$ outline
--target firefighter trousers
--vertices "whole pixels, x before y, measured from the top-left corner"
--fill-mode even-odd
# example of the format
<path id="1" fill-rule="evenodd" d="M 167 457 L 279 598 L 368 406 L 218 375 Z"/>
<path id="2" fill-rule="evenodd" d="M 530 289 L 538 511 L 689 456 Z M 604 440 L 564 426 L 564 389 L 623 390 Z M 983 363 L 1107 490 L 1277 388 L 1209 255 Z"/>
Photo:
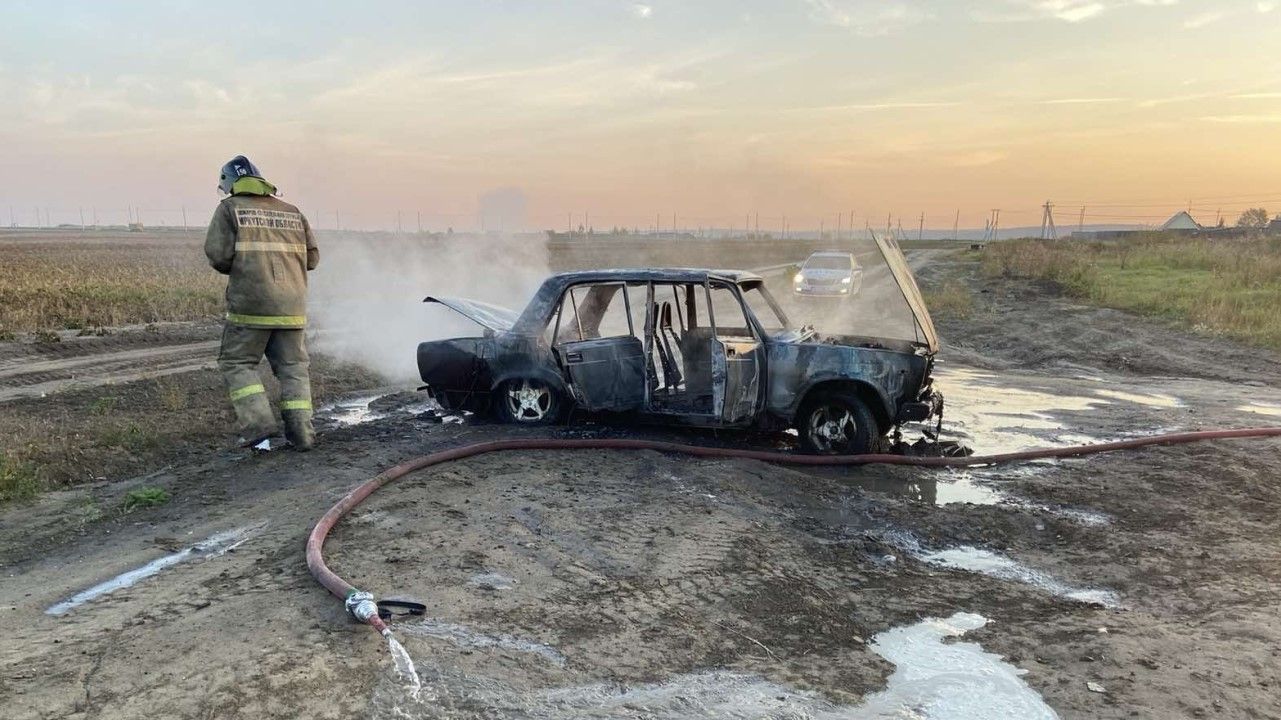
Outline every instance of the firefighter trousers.
<path id="1" fill-rule="evenodd" d="M 309 449 L 314 443 L 312 424 L 312 402 L 309 377 L 309 359 L 306 349 L 303 329 L 267 329 L 251 328 L 227 323 L 224 328 L 218 361 L 236 416 L 242 439 L 250 444 L 278 433 L 278 426 L 257 368 L 264 354 L 281 386 L 281 415 L 284 421 L 286 438 L 299 449 Z"/>

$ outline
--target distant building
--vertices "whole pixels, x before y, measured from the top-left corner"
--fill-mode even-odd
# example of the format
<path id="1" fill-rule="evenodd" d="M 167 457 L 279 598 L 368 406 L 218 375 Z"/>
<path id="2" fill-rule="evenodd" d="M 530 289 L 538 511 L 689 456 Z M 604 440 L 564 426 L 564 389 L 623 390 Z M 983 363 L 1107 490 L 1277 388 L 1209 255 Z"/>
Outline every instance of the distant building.
<path id="1" fill-rule="evenodd" d="M 1281 215 L 1279 215 L 1272 219 L 1265 228 L 1266 233 L 1274 235 L 1281 235 Z"/>
<path id="2" fill-rule="evenodd" d="M 1201 225 L 1186 211 L 1179 211 L 1163 224 L 1160 229 L 1164 232 L 1195 233 L 1206 229 Z"/>

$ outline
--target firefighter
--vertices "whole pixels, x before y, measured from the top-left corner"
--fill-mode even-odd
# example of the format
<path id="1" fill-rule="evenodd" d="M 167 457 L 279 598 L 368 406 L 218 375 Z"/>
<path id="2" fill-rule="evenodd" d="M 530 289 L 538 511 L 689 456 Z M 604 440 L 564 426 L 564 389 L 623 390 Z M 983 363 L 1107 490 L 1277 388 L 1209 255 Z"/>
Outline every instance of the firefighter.
<path id="1" fill-rule="evenodd" d="M 307 273 L 318 265 L 318 250 L 308 222 L 298 208 L 277 198 L 277 190 L 245 156 L 238 156 L 222 166 L 218 190 L 226 196 L 217 207 L 207 233 L 205 252 L 213 269 L 229 276 L 226 294 L 227 310 L 218 361 L 238 423 L 241 447 L 256 447 L 280 433 L 257 368 L 264 354 L 281 386 L 281 408 L 286 440 L 298 450 L 307 451 L 313 447 L 312 406 L 305 341 Z"/>

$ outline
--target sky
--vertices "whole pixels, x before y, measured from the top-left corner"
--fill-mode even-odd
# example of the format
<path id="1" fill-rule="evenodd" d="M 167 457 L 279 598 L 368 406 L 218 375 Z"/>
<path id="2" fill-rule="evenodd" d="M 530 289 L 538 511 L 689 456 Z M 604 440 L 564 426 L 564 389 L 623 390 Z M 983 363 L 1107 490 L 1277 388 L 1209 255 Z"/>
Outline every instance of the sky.
<path id="1" fill-rule="evenodd" d="M 1054 201 L 1061 224 L 1074 224 L 1083 206 L 1089 222 L 1155 222 L 1190 204 L 1202 220 L 1259 204 L 1281 212 L 1281 0 L 686 0 L 541 2 L 510 0 L 311 2 L 29 2 L 7 0 L 0 8 L 0 224 L 10 206 L 18 224 L 31 224 L 38 210 L 57 222 L 78 222 L 79 211 L 119 223 L 129 207 L 140 207 L 145 222 L 174 222 L 184 207 L 192 224 L 203 224 L 217 201 L 217 169 L 234 154 L 247 154 L 318 227 L 380 228 L 425 226 L 516 230 L 576 225 L 641 227 L 740 227 L 759 213 L 761 228 L 849 225 L 883 225 L 888 214 L 914 227 L 923 213 L 928 227 L 979 226 L 998 207 L 1002 225 L 1039 224 L 1043 202 Z"/>

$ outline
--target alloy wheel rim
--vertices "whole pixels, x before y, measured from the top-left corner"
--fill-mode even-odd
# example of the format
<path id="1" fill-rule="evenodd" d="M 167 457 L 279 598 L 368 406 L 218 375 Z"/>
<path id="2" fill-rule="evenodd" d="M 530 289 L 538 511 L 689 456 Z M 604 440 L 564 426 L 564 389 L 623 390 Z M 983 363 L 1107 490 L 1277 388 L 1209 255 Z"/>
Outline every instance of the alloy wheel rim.
<path id="1" fill-rule="evenodd" d="M 506 396 L 507 407 L 513 417 L 520 421 L 527 422 L 535 422 L 546 418 L 551 409 L 551 391 L 545 384 L 525 379 L 518 385 L 509 386 Z"/>
<path id="2" fill-rule="evenodd" d="M 824 452 L 830 452 L 834 449 L 845 449 L 856 437 L 858 426 L 853 415 L 847 408 L 834 405 L 822 405 L 812 412 L 809 419 L 809 437 L 816 448 Z"/>

